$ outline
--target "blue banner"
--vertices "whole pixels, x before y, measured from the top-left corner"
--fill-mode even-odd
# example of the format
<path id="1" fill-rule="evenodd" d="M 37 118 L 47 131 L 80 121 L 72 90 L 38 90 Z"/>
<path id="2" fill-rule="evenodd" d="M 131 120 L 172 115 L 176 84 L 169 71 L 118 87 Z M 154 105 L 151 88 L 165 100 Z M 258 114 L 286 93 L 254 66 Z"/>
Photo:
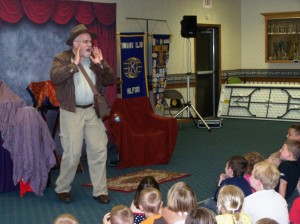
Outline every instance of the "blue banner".
<path id="1" fill-rule="evenodd" d="M 152 63 L 153 67 L 152 74 L 152 83 L 153 91 L 155 102 L 158 106 L 163 104 L 162 103 L 162 94 L 165 88 L 165 84 L 167 73 L 167 64 L 169 57 L 169 53 L 170 35 L 163 35 L 155 34 L 152 38 Z"/>
<path id="2" fill-rule="evenodd" d="M 145 59 L 146 61 L 146 50 L 147 44 L 145 38 L 145 33 L 122 33 L 119 35 L 120 51 L 119 53 L 121 61 L 120 65 L 121 73 L 120 71 L 121 77 L 121 88 L 122 98 L 131 98 L 144 96 L 148 96 L 147 73 L 146 64 Z"/>

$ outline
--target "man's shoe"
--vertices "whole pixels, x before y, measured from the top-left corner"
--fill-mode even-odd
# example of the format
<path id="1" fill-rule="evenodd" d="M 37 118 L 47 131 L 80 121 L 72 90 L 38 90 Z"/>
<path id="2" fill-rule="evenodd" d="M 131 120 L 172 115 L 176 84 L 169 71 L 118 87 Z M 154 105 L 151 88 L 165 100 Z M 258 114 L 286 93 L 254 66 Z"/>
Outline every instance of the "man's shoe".
<path id="1" fill-rule="evenodd" d="M 119 161 L 117 160 L 113 161 L 110 161 L 108 164 L 109 167 L 116 167 L 118 165 Z"/>
<path id="2" fill-rule="evenodd" d="M 60 201 L 65 202 L 70 202 L 72 200 L 71 197 L 70 193 L 57 193 L 57 195 Z"/>
<path id="3" fill-rule="evenodd" d="M 96 197 L 92 197 L 100 203 L 105 204 L 106 204 L 110 203 L 110 199 L 108 195 L 100 195 Z"/>

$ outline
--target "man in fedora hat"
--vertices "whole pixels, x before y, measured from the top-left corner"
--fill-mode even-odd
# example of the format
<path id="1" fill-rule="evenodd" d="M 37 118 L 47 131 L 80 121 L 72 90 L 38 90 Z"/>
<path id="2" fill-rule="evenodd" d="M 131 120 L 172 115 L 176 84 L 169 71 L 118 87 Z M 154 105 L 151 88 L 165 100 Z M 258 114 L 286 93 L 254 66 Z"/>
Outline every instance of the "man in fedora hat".
<path id="1" fill-rule="evenodd" d="M 81 157 L 83 140 L 85 140 L 90 176 L 93 187 L 93 196 L 98 202 L 106 204 L 110 202 L 108 195 L 106 173 L 107 145 L 108 139 L 106 133 L 106 129 L 101 119 L 98 118 L 93 107 L 93 93 L 81 70 L 77 67 L 80 63 L 96 87 L 98 91 L 101 91 L 102 86 L 106 86 L 114 84 L 115 80 L 112 69 L 104 59 L 101 51 L 98 47 L 94 46 L 92 41 L 96 39 L 96 34 L 90 32 L 85 25 L 79 24 L 72 29 L 69 38 L 65 43 L 71 47 L 71 49 L 60 53 L 54 57 L 50 73 L 51 80 L 55 86 L 56 92 L 56 96 L 60 104 L 60 135 L 63 152 L 60 168 L 60 172 L 56 182 L 56 186 L 55 190 L 58 196 L 61 201 L 68 202 L 72 200 L 70 193 L 72 183 Z"/>

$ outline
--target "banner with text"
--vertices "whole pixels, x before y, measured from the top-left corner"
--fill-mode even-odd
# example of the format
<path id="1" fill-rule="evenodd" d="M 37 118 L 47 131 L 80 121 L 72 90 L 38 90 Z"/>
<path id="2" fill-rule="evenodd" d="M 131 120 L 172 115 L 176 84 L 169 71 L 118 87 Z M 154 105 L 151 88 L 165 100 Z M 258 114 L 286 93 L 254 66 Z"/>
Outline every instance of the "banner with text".
<path id="1" fill-rule="evenodd" d="M 145 33 L 120 33 L 119 36 L 119 50 L 120 60 L 121 88 L 122 98 L 131 98 L 144 96 L 148 96 L 147 74 L 146 63 L 146 49 L 147 45 L 145 37 Z"/>
<path id="2" fill-rule="evenodd" d="M 152 63 L 153 67 L 152 72 L 152 81 L 153 91 L 155 103 L 157 106 L 162 105 L 162 94 L 164 90 L 165 86 L 166 79 L 167 73 L 167 64 L 169 57 L 169 53 L 170 35 L 162 35 L 156 34 L 152 36 Z"/>

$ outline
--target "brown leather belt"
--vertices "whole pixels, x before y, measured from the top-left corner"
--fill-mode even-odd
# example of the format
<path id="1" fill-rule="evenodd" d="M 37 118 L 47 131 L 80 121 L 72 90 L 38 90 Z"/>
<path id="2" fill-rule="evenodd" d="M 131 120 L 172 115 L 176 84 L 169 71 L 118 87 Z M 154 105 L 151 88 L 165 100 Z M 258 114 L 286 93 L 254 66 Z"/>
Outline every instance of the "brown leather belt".
<path id="1" fill-rule="evenodd" d="M 85 109 L 90 107 L 94 104 L 89 104 L 87 105 L 77 105 L 75 106 L 83 109 Z"/>

